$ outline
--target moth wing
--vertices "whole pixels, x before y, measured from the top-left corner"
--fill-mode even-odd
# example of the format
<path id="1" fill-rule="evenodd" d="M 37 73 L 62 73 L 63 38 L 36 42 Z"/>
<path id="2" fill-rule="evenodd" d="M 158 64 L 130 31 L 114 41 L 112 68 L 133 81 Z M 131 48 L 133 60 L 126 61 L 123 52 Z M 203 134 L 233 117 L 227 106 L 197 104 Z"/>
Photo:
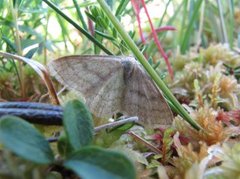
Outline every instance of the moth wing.
<path id="1" fill-rule="evenodd" d="M 131 76 L 128 78 L 126 88 L 127 88 L 125 93 L 123 105 L 124 107 L 124 111 L 130 116 L 134 115 L 138 116 L 142 125 L 152 127 L 157 127 L 163 125 L 167 125 L 171 124 L 173 119 L 173 115 L 169 107 L 159 89 L 157 88 L 152 80 L 145 71 L 139 63 L 135 62 Z"/>
<path id="2" fill-rule="evenodd" d="M 48 65 L 49 70 L 51 75 L 55 77 L 58 81 L 69 89 L 74 90 L 81 93 L 85 98 L 88 106 L 90 110 L 95 116 L 103 118 L 104 117 L 111 117 L 111 115 L 121 109 L 121 102 L 123 91 L 124 86 L 123 77 L 123 68 L 119 58 L 110 56 L 68 56 L 51 61 Z"/>

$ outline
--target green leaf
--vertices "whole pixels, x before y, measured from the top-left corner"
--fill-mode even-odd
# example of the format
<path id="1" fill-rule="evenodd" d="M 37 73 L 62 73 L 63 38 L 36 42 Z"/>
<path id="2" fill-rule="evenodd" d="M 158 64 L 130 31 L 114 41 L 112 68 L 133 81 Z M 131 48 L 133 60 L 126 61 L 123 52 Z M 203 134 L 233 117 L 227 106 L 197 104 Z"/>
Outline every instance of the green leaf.
<path id="1" fill-rule="evenodd" d="M 83 103 L 77 100 L 73 100 L 73 101 L 68 102 L 65 108 L 64 109 L 64 119 L 63 121 L 64 127 L 66 134 L 68 140 L 74 150 L 78 150 L 82 147 L 87 145 L 90 144 L 93 138 L 93 133 L 94 129 L 93 126 L 92 117 L 90 113 L 86 107 Z"/>
<path id="2" fill-rule="evenodd" d="M 121 1 L 116 11 L 115 15 L 116 17 L 121 16 L 124 11 L 125 10 L 127 5 L 128 5 L 129 1 L 130 0 L 121 0 Z"/>
<path id="3" fill-rule="evenodd" d="M 66 137 L 66 135 L 63 131 L 60 135 L 59 140 L 58 138 L 57 146 L 59 154 L 63 157 L 65 157 L 72 152 L 72 148 L 69 142 Z"/>
<path id="4" fill-rule="evenodd" d="M 78 175 L 82 178 L 86 178 L 91 179 L 95 178 L 114 179 L 121 178 L 128 179 L 132 179 L 136 178 L 136 175 L 134 167 L 130 160 L 124 155 L 115 151 L 110 151 L 102 149 L 95 147 L 85 147 L 74 154 L 70 157 L 64 162 L 64 166 L 70 169 L 71 169 Z"/>
<path id="5" fill-rule="evenodd" d="M 39 48 L 40 47 L 36 47 L 31 49 L 25 54 L 27 55 L 24 55 L 24 57 L 29 58 L 31 59 L 35 53 L 36 53 Z"/>
<path id="6" fill-rule="evenodd" d="M 5 116 L 1 118 L 0 119 L 0 143 L 2 144 L 11 151 L 23 158 L 40 164 L 47 164 L 53 162 L 54 158 L 54 156 L 52 151 L 49 145 L 47 139 L 46 141 L 40 132 L 36 130 L 33 126 L 20 118 L 12 116 Z"/>
<path id="7" fill-rule="evenodd" d="M 95 33 L 100 36 L 110 40 L 113 41 L 115 40 L 114 37 L 111 36 L 103 32 L 96 30 L 95 29 Z"/>
<path id="8" fill-rule="evenodd" d="M 13 50 L 15 53 L 17 51 L 16 46 L 12 41 L 11 43 L 11 39 L 10 41 L 7 37 L 3 36 L 2 37 L 1 39 L 7 44 L 9 48 Z"/>
<path id="9" fill-rule="evenodd" d="M 0 8 L 1 10 L 4 6 L 4 1 L 0 1 Z"/>
<path id="10" fill-rule="evenodd" d="M 30 46 L 41 43 L 43 40 L 38 38 L 36 39 L 25 39 L 21 41 L 21 45 L 23 49 L 24 49 Z"/>

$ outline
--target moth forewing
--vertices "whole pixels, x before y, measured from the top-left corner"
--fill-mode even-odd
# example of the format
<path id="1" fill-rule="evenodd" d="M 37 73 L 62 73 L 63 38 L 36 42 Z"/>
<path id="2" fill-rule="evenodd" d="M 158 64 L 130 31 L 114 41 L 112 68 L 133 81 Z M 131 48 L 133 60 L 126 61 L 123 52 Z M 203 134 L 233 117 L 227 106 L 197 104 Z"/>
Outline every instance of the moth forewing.
<path id="1" fill-rule="evenodd" d="M 91 112 L 96 116 L 102 118 L 108 118 L 117 112 L 123 112 L 125 115 L 132 116 L 138 115 L 141 124 L 154 127 L 154 126 L 159 125 L 171 124 L 173 117 L 170 109 L 159 90 L 140 64 L 132 57 L 101 56 L 66 56 L 50 62 L 48 65 L 50 74 L 55 77 L 58 81 L 69 89 L 79 92 L 86 98 L 86 102 Z"/>

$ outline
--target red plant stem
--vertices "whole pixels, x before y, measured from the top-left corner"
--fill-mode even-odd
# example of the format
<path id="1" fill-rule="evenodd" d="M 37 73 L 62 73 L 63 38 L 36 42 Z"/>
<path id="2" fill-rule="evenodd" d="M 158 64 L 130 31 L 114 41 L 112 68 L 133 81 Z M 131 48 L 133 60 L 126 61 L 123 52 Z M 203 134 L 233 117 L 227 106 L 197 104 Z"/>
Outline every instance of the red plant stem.
<path id="1" fill-rule="evenodd" d="M 174 31 L 177 29 L 175 27 L 171 26 L 166 26 L 162 27 L 155 29 L 156 34 L 157 33 L 167 31 Z M 148 39 L 153 37 L 153 34 L 152 33 L 147 37 Z"/>
<path id="2" fill-rule="evenodd" d="M 165 27 L 160 27 L 155 29 L 155 30 L 157 33 L 165 31 L 174 31 L 177 29 L 175 27 L 171 26 L 163 26 Z"/>
<path id="3" fill-rule="evenodd" d="M 154 41 L 157 46 L 158 49 L 165 61 L 167 65 L 168 71 L 172 79 L 173 79 L 173 71 L 168 58 L 162 47 L 160 42 L 159 41 L 157 37 L 157 34 L 154 28 L 150 17 L 145 3 L 144 0 L 141 0 L 141 2 L 142 4 L 146 14 L 149 22 L 150 24 L 151 30 L 153 35 Z"/>
<path id="4" fill-rule="evenodd" d="M 95 32 L 94 30 L 94 26 L 92 20 L 88 17 L 87 16 L 88 28 L 89 30 L 91 35 L 94 36 Z M 89 10 L 87 7 L 86 9 L 87 13 Z"/>
<path id="5" fill-rule="evenodd" d="M 137 17 L 138 27 L 141 40 L 143 44 L 146 44 L 146 41 L 143 35 L 141 24 L 140 16 L 138 13 Z"/>
<path id="6" fill-rule="evenodd" d="M 136 15 L 138 25 L 139 33 L 141 40 L 143 44 L 146 44 L 146 41 L 143 35 L 142 27 L 141 24 L 140 11 L 139 2 L 138 4 L 135 0 L 131 0 L 132 5 Z"/>
<path id="7" fill-rule="evenodd" d="M 88 19 L 88 27 L 90 32 L 93 37 L 94 35 L 94 28 L 92 20 L 89 18 Z"/>

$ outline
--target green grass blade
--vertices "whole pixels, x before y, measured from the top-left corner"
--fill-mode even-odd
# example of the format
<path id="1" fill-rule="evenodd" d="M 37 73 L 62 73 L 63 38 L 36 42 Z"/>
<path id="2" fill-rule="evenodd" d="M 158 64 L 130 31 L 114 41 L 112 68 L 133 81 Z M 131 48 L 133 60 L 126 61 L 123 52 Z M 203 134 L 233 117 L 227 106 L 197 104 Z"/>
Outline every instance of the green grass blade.
<path id="1" fill-rule="evenodd" d="M 220 18 L 220 22 L 222 31 L 223 42 L 229 44 L 229 40 L 228 39 L 226 27 L 224 18 L 224 14 L 222 4 L 223 3 L 219 0 L 217 0 L 219 14 Z"/>
<path id="2" fill-rule="evenodd" d="M 234 4 L 233 0 L 228 0 L 229 12 L 229 22 L 228 20 L 229 24 L 228 27 L 229 31 L 228 29 L 229 44 L 231 48 L 233 47 L 234 39 L 234 28 L 235 30 L 234 26 L 235 28 L 234 19 L 235 21 L 234 16 Z"/>
<path id="3" fill-rule="evenodd" d="M 127 4 L 128 6 L 129 0 L 122 0 L 119 5 L 116 11 L 115 16 L 117 17 L 121 15 L 126 8 Z"/>
<path id="4" fill-rule="evenodd" d="M 200 8 L 203 1 L 204 0 L 198 0 L 195 4 L 195 6 L 193 10 L 193 14 L 188 25 L 186 32 L 185 32 L 183 40 L 181 46 L 181 52 L 184 53 L 188 50 L 190 38 L 192 34 L 193 30 L 194 24 L 195 23 L 197 18 L 198 18 L 198 13 Z"/>
<path id="5" fill-rule="evenodd" d="M 84 19 L 79 7 L 76 0 L 73 0 L 73 2 L 77 12 L 77 14 L 81 22 L 84 29 L 87 30 L 87 26 Z"/>

